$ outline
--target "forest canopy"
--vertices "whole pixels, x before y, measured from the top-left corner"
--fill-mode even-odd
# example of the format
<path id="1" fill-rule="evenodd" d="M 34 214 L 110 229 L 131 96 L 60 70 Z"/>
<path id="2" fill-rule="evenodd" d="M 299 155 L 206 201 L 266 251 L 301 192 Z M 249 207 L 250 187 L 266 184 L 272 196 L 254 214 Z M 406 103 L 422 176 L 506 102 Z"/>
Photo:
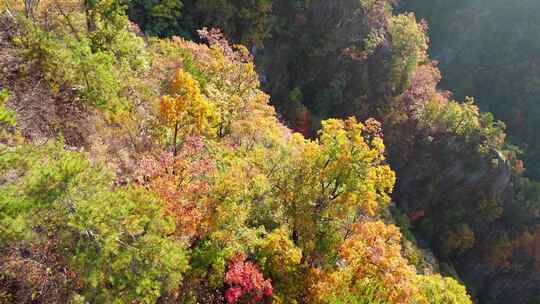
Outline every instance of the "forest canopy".
<path id="1" fill-rule="evenodd" d="M 535 241 L 540 235 L 540 184 L 523 176 L 525 166 L 518 148 L 506 142 L 506 125 L 481 111 L 472 98 L 457 100 L 437 86 L 443 76 L 429 54 L 428 26 L 412 13 L 395 13 L 398 2 L 382 0 L 306 1 L 264 0 L 242 1 L 157 1 L 77 0 L 7 1 L 0 5 L 0 171 L 0 303 L 398 303 L 505 303 L 505 299 L 533 301 L 540 296 L 533 283 L 539 278 L 540 262 Z"/>

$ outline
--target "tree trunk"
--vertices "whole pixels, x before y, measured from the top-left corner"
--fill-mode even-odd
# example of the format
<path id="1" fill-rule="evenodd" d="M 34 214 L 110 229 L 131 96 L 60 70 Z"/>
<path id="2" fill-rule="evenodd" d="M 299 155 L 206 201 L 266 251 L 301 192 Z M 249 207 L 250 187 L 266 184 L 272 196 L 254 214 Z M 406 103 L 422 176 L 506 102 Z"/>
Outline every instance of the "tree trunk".
<path id="1" fill-rule="evenodd" d="M 178 123 L 176 123 L 175 126 L 173 138 L 173 155 L 176 156 L 177 154 L 177 144 L 178 128 Z"/>

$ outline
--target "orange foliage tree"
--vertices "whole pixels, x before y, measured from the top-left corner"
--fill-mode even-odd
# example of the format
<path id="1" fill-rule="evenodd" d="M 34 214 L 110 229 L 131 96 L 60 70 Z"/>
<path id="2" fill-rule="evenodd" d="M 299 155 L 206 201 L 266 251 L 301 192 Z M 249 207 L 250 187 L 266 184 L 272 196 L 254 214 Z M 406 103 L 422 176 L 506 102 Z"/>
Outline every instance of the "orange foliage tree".
<path id="1" fill-rule="evenodd" d="M 412 303 L 415 295 L 418 291 L 415 285 L 415 271 L 401 255 L 400 233 L 397 227 L 378 222 L 366 222 L 355 224 L 353 229 L 352 236 L 343 243 L 339 250 L 339 266 L 335 269 L 326 270 L 318 268 L 314 272 L 315 276 L 312 290 L 315 303 L 355 303 L 359 300 L 370 301 L 362 303 Z"/>
<path id="2" fill-rule="evenodd" d="M 139 182 L 149 190 L 155 193 L 164 201 L 167 212 L 176 220 L 176 235 L 187 242 L 191 242 L 197 239 L 208 229 L 212 207 L 212 199 L 207 195 L 211 186 L 216 168 L 213 159 L 209 156 L 204 143 L 202 137 L 190 136 L 184 141 L 177 155 L 170 153 L 162 153 L 157 156 L 145 155 L 139 163 L 137 174 L 139 178 Z"/>

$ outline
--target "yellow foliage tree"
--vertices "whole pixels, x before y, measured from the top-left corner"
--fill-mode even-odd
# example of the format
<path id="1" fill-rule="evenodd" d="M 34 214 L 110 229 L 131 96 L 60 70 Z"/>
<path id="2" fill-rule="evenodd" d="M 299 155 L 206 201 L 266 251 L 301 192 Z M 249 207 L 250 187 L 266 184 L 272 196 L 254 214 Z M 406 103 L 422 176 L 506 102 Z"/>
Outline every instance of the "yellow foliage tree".
<path id="1" fill-rule="evenodd" d="M 423 304 L 471 304 L 472 302 L 464 286 L 452 278 L 439 276 L 437 273 L 436 275 L 419 275 L 418 278 L 417 284 L 420 290 L 417 302 Z"/>
<path id="2" fill-rule="evenodd" d="M 165 125 L 173 131 L 172 142 L 174 155 L 177 155 L 177 142 L 180 135 L 212 134 L 213 130 L 213 125 L 216 119 L 214 108 L 205 99 L 201 93 L 198 82 L 188 73 L 178 68 L 171 82 L 170 95 L 166 95 L 161 98 L 159 110 L 159 114 L 160 118 Z"/>
<path id="3" fill-rule="evenodd" d="M 334 243 L 348 234 L 352 224 L 356 222 L 360 215 L 375 216 L 377 212 L 389 202 L 395 176 L 388 165 L 384 163 L 384 146 L 381 137 L 369 138 L 364 125 L 351 118 L 345 121 L 331 119 L 323 122 L 319 139 L 315 141 L 306 140 L 298 134 L 290 139 L 290 153 L 279 163 L 274 165 L 272 180 L 274 179 L 276 195 L 290 221 L 294 242 L 305 250 L 306 258 L 318 260 L 329 254 L 328 250 L 315 250 L 314 245 L 332 249 Z M 315 244 L 314 240 L 321 241 L 319 245 Z M 315 256 L 311 256 L 308 252 L 312 252 Z"/>

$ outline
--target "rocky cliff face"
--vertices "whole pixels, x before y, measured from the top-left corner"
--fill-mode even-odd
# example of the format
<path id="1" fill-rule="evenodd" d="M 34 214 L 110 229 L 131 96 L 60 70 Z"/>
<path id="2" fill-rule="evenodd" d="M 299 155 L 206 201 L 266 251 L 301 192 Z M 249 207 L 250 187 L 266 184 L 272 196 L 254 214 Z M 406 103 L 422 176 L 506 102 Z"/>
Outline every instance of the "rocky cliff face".
<path id="1" fill-rule="evenodd" d="M 439 202 L 444 201 L 452 205 L 452 200 L 461 200 L 465 197 L 473 202 L 475 196 L 487 196 L 494 200 L 503 200 L 510 186 L 512 176 L 510 162 L 498 151 L 493 149 L 484 155 L 467 154 L 467 149 L 458 137 L 434 139 L 428 137 L 415 143 L 413 149 L 416 152 L 406 159 L 398 158 L 399 151 L 396 151 L 395 163 L 399 176 L 395 196 L 399 198 L 400 208 L 408 213 L 423 210 L 427 212 L 432 208 L 436 208 L 440 206 Z M 418 193 L 423 193 L 419 197 Z"/>
<path id="2" fill-rule="evenodd" d="M 485 245 L 504 225 L 502 218 L 504 205 L 513 204 L 514 191 L 512 165 L 500 150 L 493 149 L 480 153 L 460 137 L 440 134 L 427 134 L 419 132 L 414 140 L 403 138 L 402 142 L 389 144 L 389 160 L 399 176 L 394 193 L 394 199 L 403 213 L 408 214 L 412 222 L 412 227 L 419 238 L 426 240 L 422 247 L 431 247 L 442 262 L 453 264 L 461 278 L 465 280 L 470 291 L 483 303 L 509 303 L 498 301 L 501 296 L 515 293 L 510 289 L 501 287 L 509 280 L 520 278 L 524 284 L 520 289 L 528 295 L 523 295 L 523 299 L 530 299 L 534 290 L 527 287 L 526 280 L 536 278 L 534 271 L 522 276 L 511 271 L 507 274 L 498 271 L 485 260 Z M 441 267 L 442 272 L 452 273 Z"/>

